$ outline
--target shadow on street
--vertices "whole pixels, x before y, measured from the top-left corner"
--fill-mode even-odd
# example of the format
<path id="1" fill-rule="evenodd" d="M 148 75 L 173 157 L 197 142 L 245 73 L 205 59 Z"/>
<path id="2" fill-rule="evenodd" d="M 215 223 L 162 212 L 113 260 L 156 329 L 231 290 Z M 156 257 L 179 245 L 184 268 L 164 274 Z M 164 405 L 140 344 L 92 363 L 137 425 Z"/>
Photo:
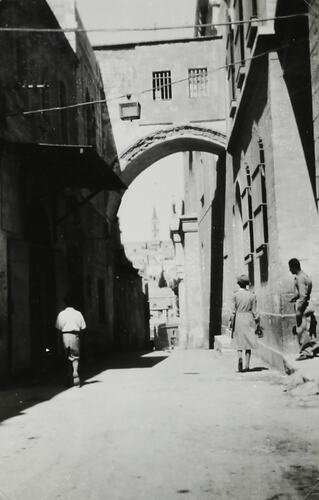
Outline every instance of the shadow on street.
<path id="1" fill-rule="evenodd" d="M 51 367 L 50 371 L 41 374 L 24 376 L 4 386 L 0 387 L 0 425 L 5 420 L 12 417 L 23 415 L 26 409 L 49 400 L 58 394 L 71 388 L 65 384 L 66 374 L 66 370 L 61 361 Z M 147 352 L 114 353 L 104 360 L 98 359 L 83 360 L 82 366 L 80 371 L 82 382 L 81 386 L 99 383 L 99 380 L 89 380 L 105 370 L 124 369 L 137 369 L 150 368 L 165 360 L 168 356 Z"/>
<path id="2" fill-rule="evenodd" d="M 168 355 L 160 355 L 153 352 L 149 353 L 146 352 L 142 353 L 123 353 L 119 355 L 115 356 L 108 360 L 108 369 L 126 369 L 147 368 L 151 368 L 161 362 L 167 359 Z"/>

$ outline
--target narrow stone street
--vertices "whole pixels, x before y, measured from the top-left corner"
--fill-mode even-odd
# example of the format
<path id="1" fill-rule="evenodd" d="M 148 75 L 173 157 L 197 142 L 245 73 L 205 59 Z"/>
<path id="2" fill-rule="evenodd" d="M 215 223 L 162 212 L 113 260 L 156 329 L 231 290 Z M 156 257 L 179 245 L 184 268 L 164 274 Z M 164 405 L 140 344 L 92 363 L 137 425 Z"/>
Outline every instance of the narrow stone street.
<path id="1" fill-rule="evenodd" d="M 73 388 L 60 392 L 50 387 L 21 388 L 16 394 L 23 411 L 14 411 L 12 391 L 1 391 L 3 413 L 0 429 L 1 450 L 0 487 L 0 500 L 80 500 L 203 499 L 288 500 L 303 499 L 319 480 L 318 449 L 318 396 L 298 397 L 284 391 L 283 378 L 279 373 L 268 369 L 256 358 L 252 359 L 254 371 L 237 374 L 235 353 L 231 351 L 221 353 L 206 350 L 155 352 L 140 356 L 136 354 L 122 356 L 111 362 L 108 368 L 87 381 L 81 388 Z"/>

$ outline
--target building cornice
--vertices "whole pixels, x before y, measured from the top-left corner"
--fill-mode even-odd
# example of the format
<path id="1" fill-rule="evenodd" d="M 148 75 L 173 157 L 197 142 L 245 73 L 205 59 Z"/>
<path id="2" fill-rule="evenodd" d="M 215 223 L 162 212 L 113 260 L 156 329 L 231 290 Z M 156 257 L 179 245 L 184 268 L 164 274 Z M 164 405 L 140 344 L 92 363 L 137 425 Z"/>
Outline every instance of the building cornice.
<path id="1" fill-rule="evenodd" d="M 143 41 L 118 44 L 112 44 L 94 45 L 93 48 L 94 51 L 119 50 L 126 50 L 133 49 L 139 46 L 150 46 L 167 44 L 188 43 L 194 42 L 197 43 L 222 39 L 221 35 L 216 36 L 209 36 L 194 38 L 196 37 L 185 38 L 167 39 L 148 41 Z"/>

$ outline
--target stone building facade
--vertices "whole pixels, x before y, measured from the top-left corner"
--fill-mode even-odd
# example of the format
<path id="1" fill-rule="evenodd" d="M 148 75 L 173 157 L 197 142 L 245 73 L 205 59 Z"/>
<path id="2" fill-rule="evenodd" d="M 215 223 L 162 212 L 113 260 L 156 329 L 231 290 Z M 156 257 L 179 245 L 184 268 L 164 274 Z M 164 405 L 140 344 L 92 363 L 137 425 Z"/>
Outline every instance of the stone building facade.
<path id="1" fill-rule="evenodd" d="M 115 340 L 116 349 L 123 351 L 131 350 L 145 350 L 149 348 L 150 344 L 150 333 L 149 329 L 150 309 L 148 299 L 148 294 L 143 282 L 143 278 L 139 275 L 138 270 L 133 266 L 131 260 L 126 256 L 125 247 L 117 248 L 116 254 L 115 271 L 115 296 L 114 294 L 115 308 L 114 329 L 116 333 Z M 118 233 L 118 247 L 120 247 L 120 233 Z"/>
<path id="2" fill-rule="evenodd" d="M 119 151 L 121 176 L 128 185 L 146 168 L 158 160 L 175 152 L 182 151 L 202 151 L 223 154 L 225 136 L 224 74 L 216 69 L 223 65 L 222 41 L 220 32 L 215 30 L 203 40 L 197 39 L 156 40 L 158 41 L 94 47 L 100 64 L 106 91 L 113 100 L 108 104 L 116 143 Z M 198 225 L 197 219 L 193 222 L 194 202 L 187 196 L 187 209 L 183 215 L 183 223 L 177 225 L 172 232 L 178 253 L 183 253 L 188 264 L 185 265 L 185 276 L 179 284 L 179 295 L 181 316 L 180 345 L 186 347 L 208 347 L 213 329 L 210 325 L 215 321 L 208 318 L 212 313 L 211 304 L 217 304 L 208 292 L 211 268 L 201 269 L 198 231 L 194 232 Z M 205 221 L 201 221 L 201 236 L 205 241 L 206 262 L 210 257 L 210 231 L 204 232 L 211 214 L 209 203 L 211 194 L 205 193 L 206 199 L 203 203 L 202 216 L 206 210 Z M 140 107 L 140 119 L 128 120 L 121 119 L 120 106 L 138 103 Z M 120 202 L 120 198 L 112 195 L 114 202 L 114 214 Z M 206 287 L 203 295 L 200 288 L 201 273 Z M 213 170 L 218 159 L 207 153 L 207 158 L 211 157 Z M 194 182 L 195 177 L 189 177 L 189 186 Z M 202 309 L 205 308 L 205 320 L 203 320 Z M 189 192 L 191 197 L 191 186 Z"/>
<path id="3" fill-rule="evenodd" d="M 182 262 L 176 258 L 173 244 L 171 240 L 161 240 L 155 239 L 150 241 L 126 242 L 124 246 L 126 256 L 130 260 L 140 276 L 142 277 L 144 290 L 148 300 L 149 308 L 149 321 L 150 337 L 152 340 L 157 333 L 158 325 L 162 324 L 171 323 L 176 325 L 179 323 L 178 292 L 178 286 L 184 275 L 184 267 Z M 152 221 L 154 225 L 154 214 Z M 156 227 L 154 231 L 156 237 Z"/>
<path id="4" fill-rule="evenodd" d="M 184 153 L 184 168 L 185 190 L 184 214 L 180 218 L 177 241 L 176 245 L 182 246 L 185 258 L 185 283 L 181 283 L 185 291 L 184 323 L 186 323 L 184 345 L 190 347 L 214 347 L 214 336 L 220 332 L 221 326 L 222 293 L 223 273 L 223 219 L 225 199 L 225 159 L 223 153 L 219 156 L 199 151 Z"/>
<path id="5" fill-rule="evenodd" d="M 247 273 L 257 296 L 258 305 L 265 334 L 259 352 L 271 363 L 282 365 L 282 353 L 296 352 L 298 347 L 291 333 L 294 317 L 293 306 L 289 303 L 293 290 L 293 278 L 288 269 L 288 260 L 293 257 L 300 259 L 302 267 L 313 279 L 312 305 L 318 315 L 319 309 L 318 252 L 319 244 L 317 196 L 318 145 L 318 1 L 309 6 L 305 2 L 231 0 L 220 4 L 219 20 L 228 23 L 223 29 L 223 35 L 227 82 L 226 91 L 227 147 L 225 178 L 222 183 L 225 194 L 225 203 L 220 205 L 221 220 L 224 220 L 222 242 L 222 271 L 217 282 L 222 282 L 223 304 L 223 329 L 228 325 L 232 293 L 236 288 L 236 276 L 243 272 Z M 209 2 L 199 1 L 197 17 L 204 25 L 208 18 L 204 15 Z M 200 169 L 194 169 L 201 180 Z M 210 258 L 210 265 L 214 266 L 214 259 Z M 196 167 L 201 162 L 197 158 Z M 197 204 L 201 200 L 197 194 Z"/>
<path id="6" fill-rule="evenodd" d="M 124 189 L 124 185 L 112 170 L 117 154 L 106 104 L 25 114 L 29 111 L 52 108 L 105 98 L 104 90 L 96 58 L 84 33 L 42 32 L 11 31 L 1 33 L 0 144 L 1 191 L 0 266 L 0 371 L 4 374 L 14 374 L 29 369 L 45 369 L 47 351 L 56 354 L 58 349 L 58 336 L 54 330 L 55 316 L 63 304 L 65 293 L 73 292 L 88 323 L 88 343 L 93 351 L 103 352 L 115 347 L 115 280 L 119 242 L 117 220 L 107 220 L 108 191 Z M 1 25 L 17 28 L 21 27 L 58 29 L 62 26 L 81 26 L 73 1 L 37 0 L 12 2 L 5 0 L 0 5 Z M 135 280 L 136 289 L 142 291 L 141 280 Z"/>
<path id="7" fill-rule="evenodd" d="M 212 74 L 212 69 L 221 64 L 220 51 L 222 44 L 221 37 L 216 35 L 201 41 L 194 39 L 182 39 L 100 46 L 94 47 L 97 59 L 100 64 L 105 88 L 110 98 L 109 110 L 119 156 L 137 141 L 152 133 L 183 124 L 211 128 L 218 131 L 224 132 L 224 116 L 223 103 L 220 99 L 220 88 L 223 84 L 223 77 L 220 73 Z M 141 105 L 140 120 L 121 120 L 119 105 L 137 101 Z M 199 85 L 191 85 L 199 80 Z"/>

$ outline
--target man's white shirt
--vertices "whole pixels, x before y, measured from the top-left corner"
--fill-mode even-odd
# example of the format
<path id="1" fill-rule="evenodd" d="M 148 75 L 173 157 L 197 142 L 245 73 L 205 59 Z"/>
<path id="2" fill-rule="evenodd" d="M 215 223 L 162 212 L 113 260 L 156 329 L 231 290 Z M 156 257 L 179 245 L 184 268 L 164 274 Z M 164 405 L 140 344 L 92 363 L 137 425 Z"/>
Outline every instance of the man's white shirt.
<path id="1" fill-rule="evenodd" d="M 65 332 L 80 331 L 86 328 L 86 324 L 82 314 L 78 311 L 71 307 L 68 307 L 59 313 L 56 322 L 56 328 L 62 331 L 62 333 Z"/>

